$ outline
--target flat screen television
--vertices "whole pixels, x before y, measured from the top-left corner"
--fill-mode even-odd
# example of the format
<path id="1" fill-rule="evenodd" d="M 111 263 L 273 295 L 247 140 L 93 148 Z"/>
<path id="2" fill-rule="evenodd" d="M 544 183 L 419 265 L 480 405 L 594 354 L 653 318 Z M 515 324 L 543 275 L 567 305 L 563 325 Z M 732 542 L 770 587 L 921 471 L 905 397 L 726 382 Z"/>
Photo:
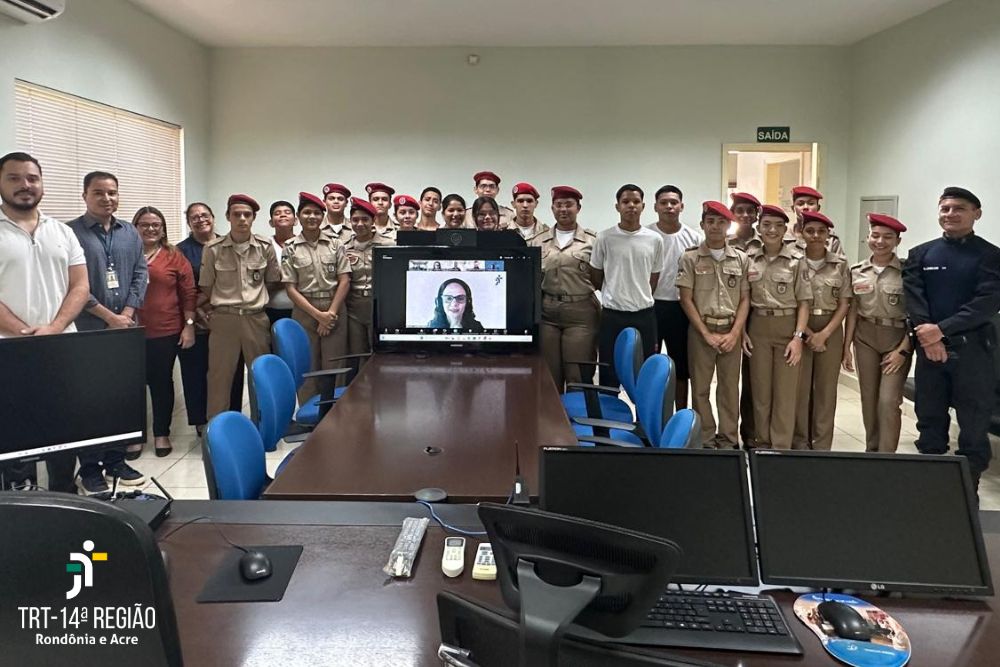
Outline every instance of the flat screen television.
<path id="1" fill-rule="evenodd" d="M 373 325 L 375 349 L 381 351 L 401 350 L 454 351 L 472 350 L 493 351 L 526 351 L 537 347 L 540 319 L 540 249 L 531 247 L 486 249 L 482 248 L 432 246 L 375 247 L 373 255 Z"/>

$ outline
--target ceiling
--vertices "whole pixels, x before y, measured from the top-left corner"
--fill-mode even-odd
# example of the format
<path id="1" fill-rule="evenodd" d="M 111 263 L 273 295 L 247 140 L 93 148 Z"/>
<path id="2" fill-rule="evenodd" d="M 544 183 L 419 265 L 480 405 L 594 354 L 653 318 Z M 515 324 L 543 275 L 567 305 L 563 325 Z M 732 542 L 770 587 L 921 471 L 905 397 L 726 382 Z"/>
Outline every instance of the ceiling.
<path id="1" fill-rule="evenodd" d="M 948 0 L 444 0 L 130 0 L 138 6 L 207 46 L 224 47 L 363 46 L 444 46 L 489 47 L 682 45 L 849 45 L 942 4 Z"/>

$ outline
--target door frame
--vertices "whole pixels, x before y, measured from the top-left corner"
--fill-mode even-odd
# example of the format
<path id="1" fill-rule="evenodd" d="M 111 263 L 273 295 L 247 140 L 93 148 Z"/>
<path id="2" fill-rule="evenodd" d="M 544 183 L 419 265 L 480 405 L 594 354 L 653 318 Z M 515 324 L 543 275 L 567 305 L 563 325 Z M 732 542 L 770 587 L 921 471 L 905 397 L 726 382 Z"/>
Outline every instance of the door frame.
<path id="1" fill-rule="evenodd" d="M 725 201 L 728 193 L 726 168 L 727 158 L 730 151 L 751 152 L 801 152 L 810 151 L 811 157 L 811 163 L 812 183 L 803 183 L 820 190 L 820 185 L 825 175 L 820 172 L 825 163 L 825 158 L 821 154 L 824 150 L 822 144 L 815 142 L 776 143 L 768 142 L 761 143 L 724 143 L 721 148 L 720 183 L 720 200 Z"/>

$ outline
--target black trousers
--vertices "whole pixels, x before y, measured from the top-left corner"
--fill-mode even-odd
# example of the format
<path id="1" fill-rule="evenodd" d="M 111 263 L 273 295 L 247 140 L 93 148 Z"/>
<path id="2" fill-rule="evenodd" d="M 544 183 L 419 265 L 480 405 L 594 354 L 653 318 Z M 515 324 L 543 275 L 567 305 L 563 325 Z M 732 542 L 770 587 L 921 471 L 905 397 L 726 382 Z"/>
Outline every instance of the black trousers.
<path id="1" fill-rule="evenodd" d="M 45 462 L 48 475 L 48 483 L 47 487 L 49 491 L 75 494 L 74 473 L 76 462 L 76 456 L 71 453 L 61 453 L 47 456 Z M 22 484 L 29 481 L 33 484 L 37 484 L 37 462 L 22 464 L 8 465 L 0 469 L 0 474 L 3 478 L 3 489 L 9 489 L 12 484 Z"/>
<path id="2" fill-rule="evenodd" d="M 146 383 L 149 389 L 151 399 L 153 416 L 153 437 L 165 437 L 170 435 L 170 427 L 174 406 L 174 394 L 173 369 L 178 353 L 179 333 L 162 337 L 146 339 Z"/>
<path id="3" fill-rule="evenodd" d="M 918 345 L 915 372 L 915 408 L 919 435 L 916 445 L 919 451 L 926 454 L 945 454 L 949 448 L 950 406 L 955 410 L 960 431 L 956 453 L 967 457 L 972 475 L 977 476 L 988 468 L 992 453 L 988 433 L 996 392 L 996 378 L 993 358 L 995 343 L 992 324 L 973 332 L 951 338 L 957 340 L 949 348 L 949 359 L 943 363 L 930 362 Z"/>
<path id="4" fill-rule="evenodd" d="M 613 387 L 618 387 L 620 382 L 613 366 L 614 358 L 614 349 L 616 338 L 623 329 L 633 327 L 639 330 L 642 341 L 644 359 L 656 353 L 659 343 L 657 335 L 656 319 L 653 307 L 634 312 L 613 310 L 608 308 L 603 309 L 598 335 L 598 345 L 599 361 L 609 363 L 607 367 L 601 366 L 599 372 L 600 384 Z"/>
<path id="5" fill-rule="evenodd" d="M 178 352 L 181 368 L 181 376 L 185 403 L 189 425 L 203 425 L 207 423 L 207 382 L 208 360 L 208 332 L 195 335 L 195 344 L 190 348 Z M 241 354 L 233 379 L 230 398 L 230 410 L 241 412 L 244 381 L 244 362 Z"/>
<path id="6" fill-rule="evenodd" d="M 690 323 L 679 301 L 656 300 L 653 305 L 656 317 L 657 345 L 658 350 L 660 341 L 665 345 L 668 356 L 674 361 L 677 381 L 685 381 L 690 380 L 687 343 Z"/>
<path id="7" fill-rule="evenodd" d="M 290 318 L 292 315 L 292 309 L 280 309 L 265 307 L 265 312 L 267 315 L 270 323 L 272 327 L 277 320 L 285 318 Z"/>

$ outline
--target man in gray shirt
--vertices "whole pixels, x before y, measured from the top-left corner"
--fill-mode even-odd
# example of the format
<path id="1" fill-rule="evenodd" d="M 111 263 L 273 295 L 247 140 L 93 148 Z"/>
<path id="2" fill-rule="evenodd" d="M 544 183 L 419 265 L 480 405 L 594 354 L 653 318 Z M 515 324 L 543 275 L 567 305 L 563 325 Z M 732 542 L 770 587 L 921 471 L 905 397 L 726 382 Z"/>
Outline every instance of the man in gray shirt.
<path id="1" fill-rule="evenodd" d="M 133 327 L 135 310 L 142 305 L 148 281 L 148 272 L 141 239 L 133 225 L 114 216 L 118 206 L 118 180 L 113 174 L 97 171 L 85 175 L 83 196 L 87 210 L 84 215 L 68 223 L 84 250 L 88 272 L 90 293 L 84 310 L 76 320 L 77 329 L 83 331 Z M 116 448 L 101 452 L 81 454 L 78 485 L 85 494 L 91 495 L 108 491 L 105 474 L 111 478 L 117 477 L 122 484 L 136 486 L 145 483 L 145 477 L 126 463 L 124 448 Z"/>

